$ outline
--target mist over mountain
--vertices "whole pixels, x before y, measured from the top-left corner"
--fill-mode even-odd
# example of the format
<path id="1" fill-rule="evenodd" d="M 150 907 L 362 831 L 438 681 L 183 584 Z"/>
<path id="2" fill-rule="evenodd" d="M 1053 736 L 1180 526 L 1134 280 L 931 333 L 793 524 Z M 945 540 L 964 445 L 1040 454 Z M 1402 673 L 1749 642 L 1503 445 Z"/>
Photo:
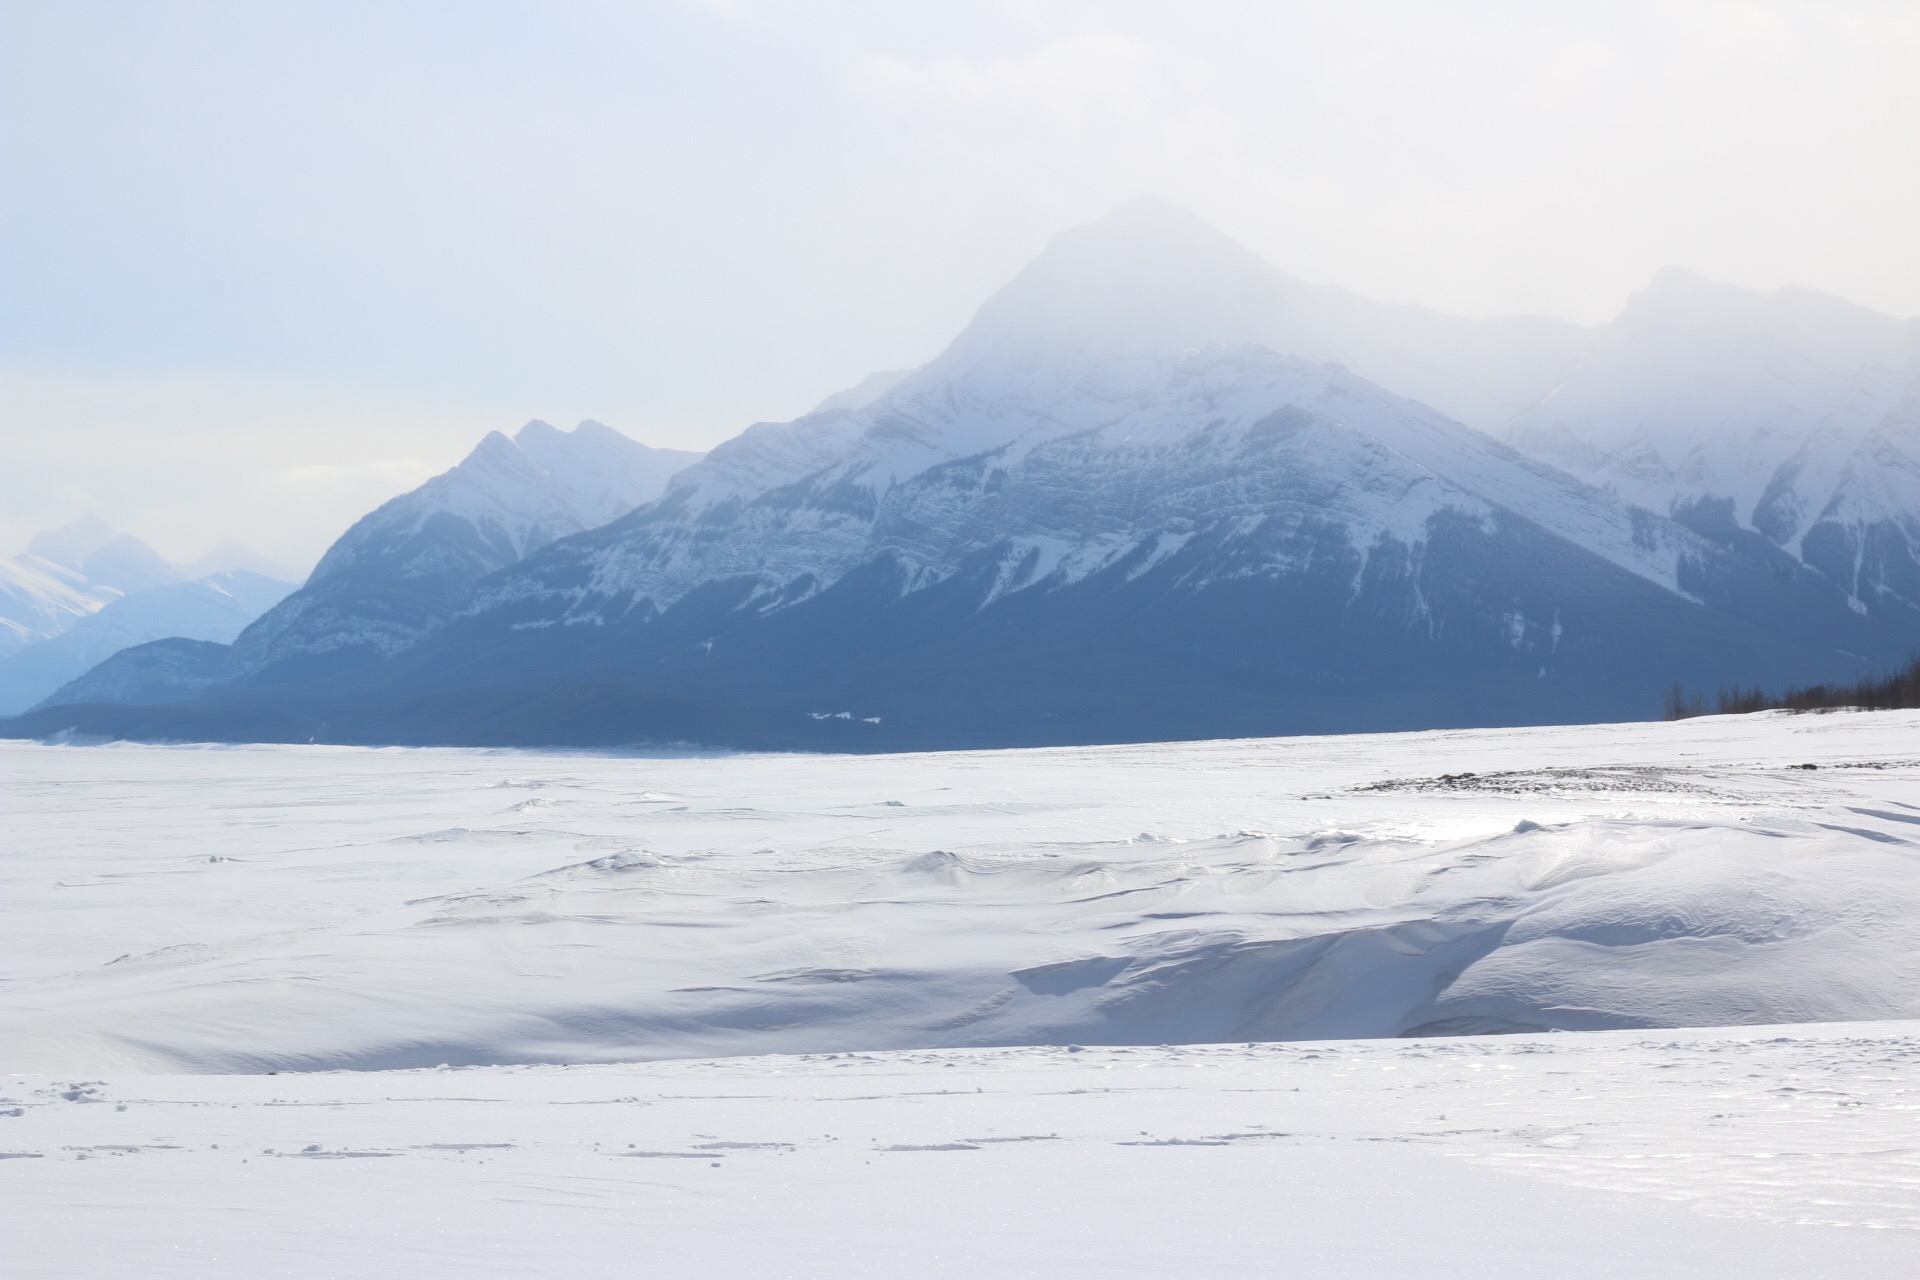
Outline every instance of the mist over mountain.
<path id="1" fill-rule="evenodd" d="M 304 573 L 257 553 L 238 541 L 228 538 L 219 541 L 205 553 L 179 568 L 190 578 L 201 578 L 214 574 L 235 571 L 243 571 L 282 581 L 297 582 L 306 577 Z"/>
<path id="2" fill-rule="evenodd" d="M 1669 269 L 1631 300 L 1620 317 L 1598 333 L 1550 396 L 1515 419 L 1501 434 L 1512 443 L 1652 511 L 1672 515 L 1721 541 L 1753 534 L 1839 585 L 1857 609 L 1893 611 L 1920 630 L 1920 320 L 1897 320 L 1808 289 L 1787 288 L 1763 295 Z"/>
<path id="3" fill-rule="evenodd" d="M 0 564 L 0 714 L 13 714 L 31 706 L 123 648 L 169 637 L 225 643 L 293 588 L 291 583 L 242 569 L 202 573 L 170 563 L 137 538 L 117 530 L 94 515 L 33 536 L 27 551 Z M 233 543 L 225 554 L 246 558 L 244 549 Z"/>
<path id="4" fill-rule="evenodd" d="M 190 575 L 170 564 L 140 540 L 120 532 L 94 515 L 33 536 L 25 552 L 0 560 L 0 659 L 60 634 L 113 601 L 131 593 L 186 581 Z"/>
<path id="5" fill-rule="evenodd" d="M 1666 276 L 1617 323 L 1592 331 L 1541 319 L 1461 320 L 1294 282 L 1184 211 L 1145 201 L 1060 236 L 924 368 L 877 377 L 792 423 L 759 423 L 687 466 L 599 429 L 489 437 L 462 466 L 372 513 L 341 538 L 305 586 L 242 635 L 204 695 L 171 708 L 54 708 L 30 723 L 95 731 L 381 741 L 537 743 L 707 742 L 719 745 L 888 749 L 1634 718 L 1653 714 L 1667 685 L 1847 678 L 1904 655 L 1917 634 L 1903 595 L 1870 592 L 1762 536 L 1732 536 L 1688 500 L 1625 492 L 1603 463 L 1638 438 L 1602 392 L 1625 385 L 1669 415 L 1662 441 L 1716 457 L 1711 430 L 1748 399 L 1773 403 L 1774 322 L 1689 277 Z M 1858 400 L 1861 371 L 1823 381 L 1794 367 L 1801 419 L 1826 423 Z M 1785 323 L 1786 340 L 1847 352 L 1885 329 L 1877 317 Z M 1476 423 L 1547 451 L 1601 420 L 1586 478 L 1499 442 Z M 1723 358 L 1704 383 L 1661 382 L 1683 335 Z M 1904 492 L 1856 466 L 1849 501 L 1899 513 Z M 208 658 L 159 650 L 146 659 L 177 694 Z M 1863 410 L 1873 424 L 1851 447 L 1890 440 L 1885 411 Z"/>
<path id="6" fill-rule="evenodd" d="M 55 530 L 38 533 L 30 540 L 26 555 L 78 575 L 96 589 L 106 589 L 123 595 L 187 580 L 189 575 L 170 563 L 139 539 L 116 530 L 97 516 L 86 516 Z"/>
<path id="7" fill-rule="evenodd" d="M 44 701 L 72 680 L 129 647 L 167 639 L 226 644 L 293 589 L 293 584 L 245 571 L 229 571 L 139 591 L 111 601 L 59 634 L 0 659 L 0 713 L 14 713 Z"/>
<path id="8" fill-rule="evenodd" d="M 1494 429 L 1539 400 L 1557 383 L 1590 333 L 1584 327 L 1545 317 L 1459 318 L 1421 307 L 1376 302 L 1337 287 L 1311 284 L 1290 277 L 1186 210 L 1155 199 L 1140 199 L 1093 223 L 1061 233 L 1041 256 L 982 306 L 973 321 L 933 366 L 937 371 L 996 365 L 1010 372 L 1099 365 L 1110 369 L 1211 345 L 1253 344 L 1312 361 L 1341 363 L 1364 378 L 1484 431 Z"/>

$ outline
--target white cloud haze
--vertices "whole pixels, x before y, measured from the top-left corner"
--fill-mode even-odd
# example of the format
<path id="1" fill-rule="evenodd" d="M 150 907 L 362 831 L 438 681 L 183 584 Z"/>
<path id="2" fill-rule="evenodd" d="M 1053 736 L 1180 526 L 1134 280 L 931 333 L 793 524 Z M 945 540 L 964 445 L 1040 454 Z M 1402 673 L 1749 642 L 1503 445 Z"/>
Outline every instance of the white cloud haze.
<path id="1" fill-rule="evenodd" d="M 354 515 L 457 459 L 487 429 L 594 416 L 652 444 L 705 448 L 757 418 L 791 416 L 869 371 L 923 361 L 1053 232 L 1145 191 L 1188 205 L 1296 275 L 1473 315 L 1527 310 L 1600 321 L 1668 262 L 1753 288 L 1804 283 L 1901 316 L 1920 312 L 1920 6 L 1903 0 L 1205 4 L 519 3 L 284 5 L 6 0 L 0 45 L 0 392 L 5 398 L 5 541 L 91 508 L 182 558 L 229 534 L 283 559 L 309 561 Z"/>

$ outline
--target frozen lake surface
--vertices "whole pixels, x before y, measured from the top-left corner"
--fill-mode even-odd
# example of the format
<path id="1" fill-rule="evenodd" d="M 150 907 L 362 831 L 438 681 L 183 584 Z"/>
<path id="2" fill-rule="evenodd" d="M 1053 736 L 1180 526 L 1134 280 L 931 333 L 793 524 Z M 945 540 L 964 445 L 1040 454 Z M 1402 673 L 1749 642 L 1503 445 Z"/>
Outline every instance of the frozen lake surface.
<path id="1" fill-rule="evenodd" d="M 28 1275 L 640 1274 L 843 1275 L 1103 1274 L 1886 1276 L 1910 1274 L 1920 1242 L 1920 714 L 1727 717 L 1649 724 L 883 757 L 665 756 L 337 748 L 0 745 L 7 817 L 0 894 L 0 1150 L 13 1270 Z"/>

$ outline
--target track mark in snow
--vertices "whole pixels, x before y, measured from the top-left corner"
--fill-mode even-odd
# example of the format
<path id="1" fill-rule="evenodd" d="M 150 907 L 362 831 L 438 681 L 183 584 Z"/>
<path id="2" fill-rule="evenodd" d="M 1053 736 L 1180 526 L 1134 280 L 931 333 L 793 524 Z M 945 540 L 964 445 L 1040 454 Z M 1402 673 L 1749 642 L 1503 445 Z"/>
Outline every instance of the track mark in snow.
<path id="1" fill-rule="evenodd" d="M 948 1142 L 944 1143 L 910 1144 L 898 1144 L 876 1147 L 876 1150 L 887 1152 L 933 1152 L 956 1151 L 973 1151 L 982 1149 L 978 1144 L 971 1142 Z"/>
<path id="2" fill-rule="evenodd" d="M 794 1144 L 778 1142 L 723 1141 L 697 1143 L 697 1148 L 702 1151 L 791 1151 L 796 1149 Z"/>
<path id="3" fill-rule="evenodd" d="M 412 1150 L 462 1152 L 478 1150 L 513 1150 L 516 1144 L 507 1142 L 473 1142 L 471 1143 L 436 1143 L 416 1144 L 408 1148 Z"/>

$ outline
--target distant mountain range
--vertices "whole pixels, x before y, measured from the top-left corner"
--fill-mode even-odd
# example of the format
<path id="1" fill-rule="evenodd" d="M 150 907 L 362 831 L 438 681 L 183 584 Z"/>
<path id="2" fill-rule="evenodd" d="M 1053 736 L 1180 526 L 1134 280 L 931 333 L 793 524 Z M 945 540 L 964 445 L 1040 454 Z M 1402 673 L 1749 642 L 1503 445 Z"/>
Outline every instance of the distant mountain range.
<path id="1" fill-rule="evenodd" d="M 185 575 L 136 538 L 118 532 L 97 517 L 86 517 L 55 530 L 35 535 L 25 553 L 0 560 L 0 659 L 61 633 L 81 619 L 129 593 L 186 580 Z"/>
<path id="2" fill-rule="evenodd" d="M 1760 296 L 1667 272 L 1612 324 L 1591 330 L 1544 319 L 1463 320 L 1293 281 L 1182 210 L 1143 201 L 1060 237 L 926 367 L 877 377 L 792 423 L 755 425 L 698 461 L 633 445 L 603 428 L 490 437 L 462 467 L 373 513 L 342 537 L 306 586 L 240 635 L 226 655 L 165 648 L 122 655 L 68 695 L 115 699 L 43 708 L 11 731 L 385 742 L 612 744 L 678 742 L 776 748 L 893 749 L 1125 740 L 1649 717 L 1665 687 L 1850 678 L 1902 658 L 1920 639 L 1920 329 L 1803 290 Z"/>
<path id="3" fill-rule="evenodd" d="M 221 636 L 176 629 L 139 637 L 153 642 L 97 656 L 114 660 L 94 671 L 86 663 L 45 700 L 48 706 L 93 702 L 156 704 L 185 700 L 217 686 L 264 690 L 333 680 L 400 652 L 451 617 L 476 581 L 563 536 L 600 525 L 658 496 L 671 476 L 701 455 L 646 447 L 599 423 L 585 421 L 570 433 L 535 420 L 511 437 L 490 432 L 462 463 L 362 518 L 335 543 L 298 591 L 283 590 Z M 222 640 L 218 650 L 197 642 Z"/>
<path id="4" fill-rule="evenodd" d="M 136 538 L 118 531 L 96 517 L 88 517 L 35 536 L 24 554 L 0 561 L 0 715 L 24 710 L 127 647 L 167 637 L 226 642 L 290 591 L 293 584 L 240 568 L 201 572 L 173 565 Z M 223 560 L 253 558 L 231 543 L 218 552 Z"/>
<path id="5" fill-rule="evenodd" d="M 292 584 L 238 569 L 155 587 L 112 601 L 64 631 L 0 661 L 0 706 L 17 710 L 52 698 L 59 701 L 63 687 L 127 648 L 170 637 L 195 642 L 228 642 L 290 592 Z"/>

